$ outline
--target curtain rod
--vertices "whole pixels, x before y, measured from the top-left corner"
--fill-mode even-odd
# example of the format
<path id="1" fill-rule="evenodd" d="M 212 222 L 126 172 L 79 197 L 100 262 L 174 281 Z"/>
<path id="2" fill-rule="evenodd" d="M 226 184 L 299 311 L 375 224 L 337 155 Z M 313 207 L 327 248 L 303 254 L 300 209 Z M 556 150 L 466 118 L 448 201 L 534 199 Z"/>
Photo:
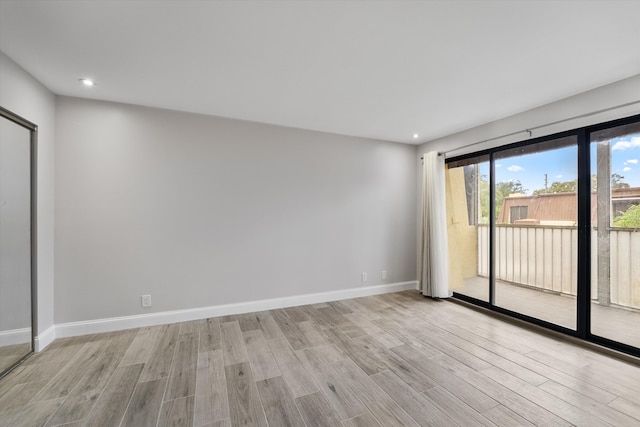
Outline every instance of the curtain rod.
<path id="1" fill-rule="evenodd" d="M 527 132 L 531 138 L 533 132 L 531 131 L 546 127 L 581 118 L 583 118 L 625 107 L 640 103 L 640 100 L 623 104 L 576 116 L 544 124 L 498 136 L 461 146 L 451 150 L 442 152 L 438 152 L 438 155 L 445 155 L 451 152 L 458 151 L 466 148 L 485 143 L 504 138 L 517 135 L 521 133 Z M 424 160 L 422 156 L 420 160 Z"/>

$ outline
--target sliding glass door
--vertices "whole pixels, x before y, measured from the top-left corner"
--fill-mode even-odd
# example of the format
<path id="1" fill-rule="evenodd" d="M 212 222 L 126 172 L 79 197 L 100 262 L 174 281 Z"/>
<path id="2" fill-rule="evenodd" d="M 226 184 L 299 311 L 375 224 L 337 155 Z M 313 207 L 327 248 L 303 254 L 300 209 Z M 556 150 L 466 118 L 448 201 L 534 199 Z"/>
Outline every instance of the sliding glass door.
<path id="1" fill-rule="evenodd" d="M 489 193 L 489 156 L 481 156 L 449 164 L 445 173 L 447 209 L 447 218 L 451 219 L 448 231 L 449 242 L 450 278 L 450 289 L 456 292 L 488 303 L 490 294 L 489 281 L 489 214 L 490 210 Z"/>
<path id="2" fill-rule="evenodd" d="M 576 308 L 577 278 L 575 272 L 575 262 L 577 251 L 577 137 L 576 135 L 497 152 L 494 156 L 495 179 L 494 188 L 495 224 L 493 231 L 495 239 L 495 305 L 516 312 L 567 328 L 576 330 Z"/>
<path id="3" fill-rule="evenodd" d="M 591 293 L 591 334 L 640 348 L 640 126 L 639 122 L 595 131 L 590 134 L 592 190 L 592 232 Z"/>
<path id="4" fill-rule="evenodd" d="M 631 117 L 454 158 L 447 159 L 446 185 L 450 267 L 450 287 L 458 298 L 640 357 L 640 116 Z"/>

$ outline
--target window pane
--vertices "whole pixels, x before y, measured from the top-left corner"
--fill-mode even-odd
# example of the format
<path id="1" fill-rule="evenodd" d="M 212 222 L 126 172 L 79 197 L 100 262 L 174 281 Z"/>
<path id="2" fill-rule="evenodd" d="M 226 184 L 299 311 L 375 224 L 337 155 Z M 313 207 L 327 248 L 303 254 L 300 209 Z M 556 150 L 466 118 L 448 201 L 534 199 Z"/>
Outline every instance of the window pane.
<path id="1" fill-rule="evenodd" d="M 573 136 L 498 152 L 495 156 L 495 267 L 495 305 L 536 318 L 572 329 L 576 329 L 576 303 L 577 281 L 576 269 L 577 245 L 577 138 Z"/>
<path id="2" fill-rule="evenodd" d="M 482 158 L 475 161 L 469 159 L 463 163 L 449 164 L 446 173 L 446 186 L 450 271 L 450 290 L 484 301 L 489 301 L 489 250 L 489 162 Z"/>

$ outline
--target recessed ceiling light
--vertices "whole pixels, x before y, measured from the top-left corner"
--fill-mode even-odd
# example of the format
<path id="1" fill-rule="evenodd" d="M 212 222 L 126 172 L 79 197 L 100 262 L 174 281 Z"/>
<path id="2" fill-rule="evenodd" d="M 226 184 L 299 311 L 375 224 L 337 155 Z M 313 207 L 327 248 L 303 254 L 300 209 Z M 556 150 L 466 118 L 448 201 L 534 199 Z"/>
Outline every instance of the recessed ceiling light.
<path id="1" fill-rule="evenodd" d="M 80 78 L 79 80 L 84 86 L 91 87 L 95 85 L 94 81 L 90 79 L 86 78 Z"/>
<path id="2" fill-rule="evenodd" d="M 415 139 L 419 138 L 419 134 L 415 133 L 413 135 L 414 140 Z"/>

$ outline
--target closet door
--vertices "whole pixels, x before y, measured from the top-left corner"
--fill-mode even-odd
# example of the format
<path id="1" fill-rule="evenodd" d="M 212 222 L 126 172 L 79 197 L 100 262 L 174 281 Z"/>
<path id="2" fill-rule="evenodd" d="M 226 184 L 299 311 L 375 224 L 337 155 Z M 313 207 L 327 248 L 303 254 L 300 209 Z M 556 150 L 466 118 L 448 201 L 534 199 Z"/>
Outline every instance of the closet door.
<path id="1" fill-rule="evenodd" d="M 0 376 L 33 351 L 32 306 L 32 206 L 32 143 L 32 133 L 36 128 L 25 127 L 18 118 L 5 110 L 1 110 L 0 125 Z"/>

